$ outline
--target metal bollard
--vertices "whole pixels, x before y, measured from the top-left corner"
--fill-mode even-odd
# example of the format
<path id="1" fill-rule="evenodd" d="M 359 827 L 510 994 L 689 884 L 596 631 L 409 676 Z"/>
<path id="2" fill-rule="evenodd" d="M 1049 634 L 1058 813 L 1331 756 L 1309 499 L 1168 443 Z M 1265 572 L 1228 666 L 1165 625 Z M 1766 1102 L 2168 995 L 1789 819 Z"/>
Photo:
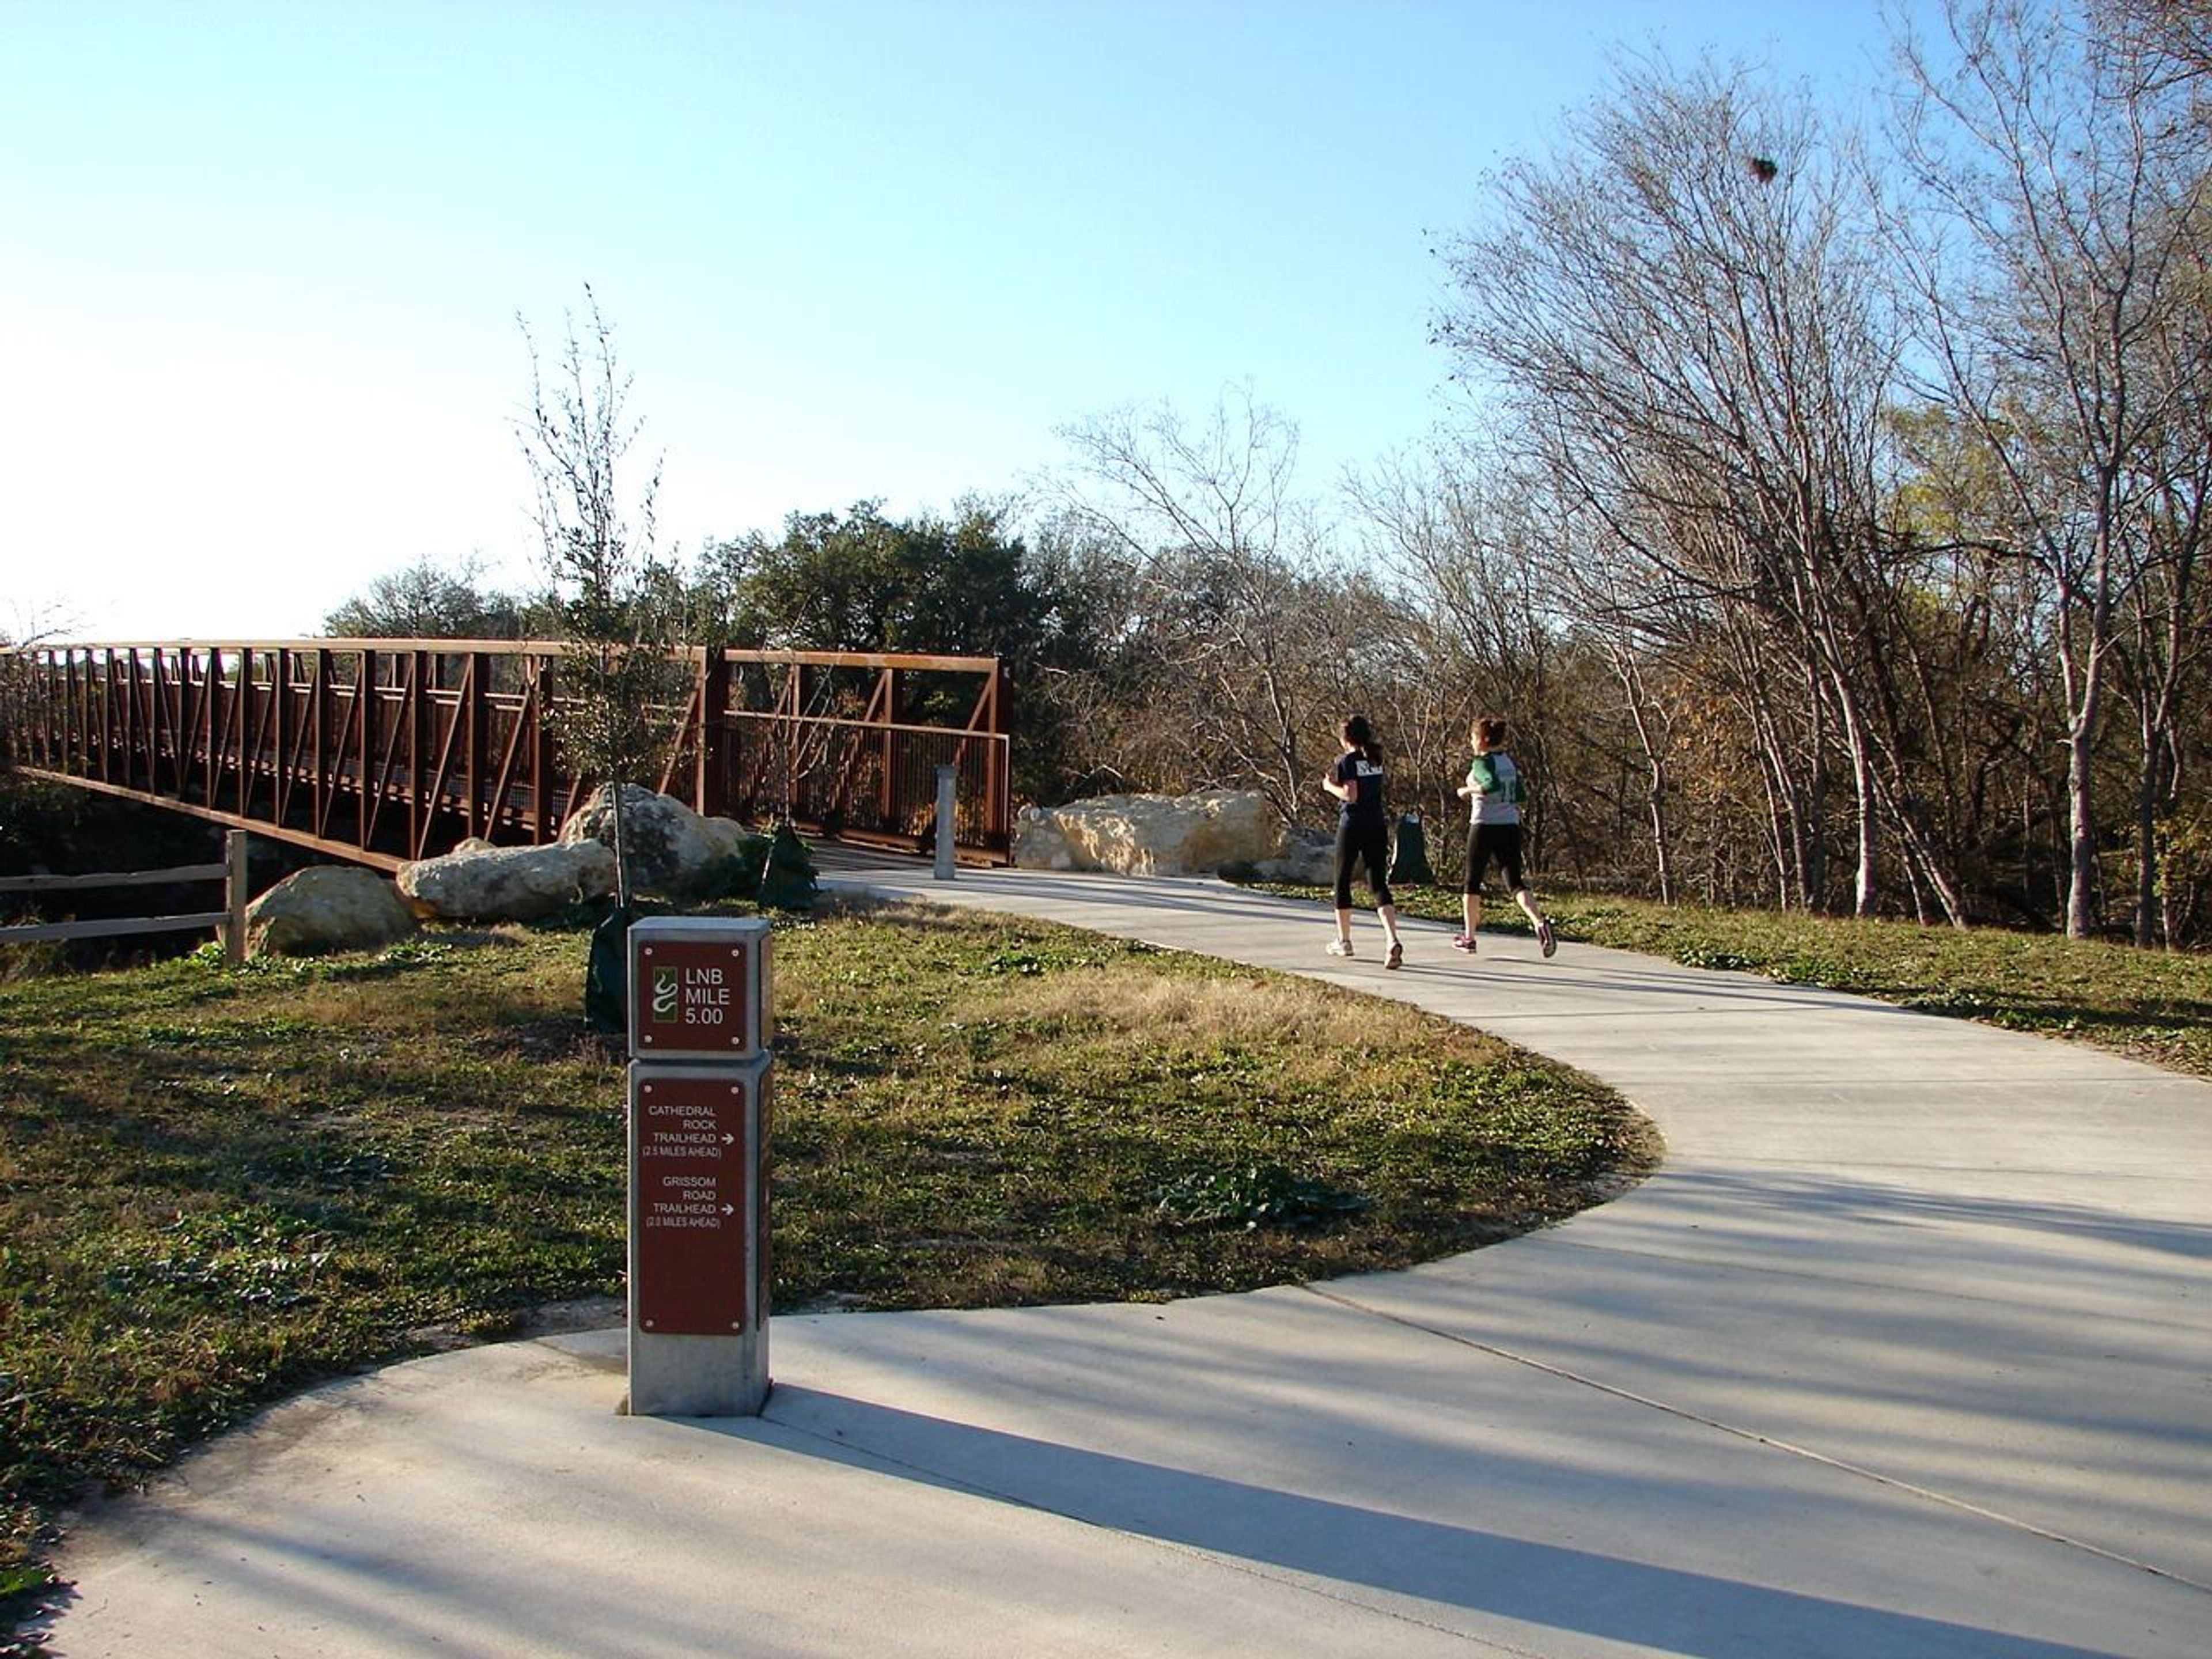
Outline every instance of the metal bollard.
<path id="1" fill-rule="evenodd" d="M 957 769 L 951 765 L 940 765 L 936 771 L 937 794 L 933 877 L 939 881 L 955 879 L 956 812 Z"/>

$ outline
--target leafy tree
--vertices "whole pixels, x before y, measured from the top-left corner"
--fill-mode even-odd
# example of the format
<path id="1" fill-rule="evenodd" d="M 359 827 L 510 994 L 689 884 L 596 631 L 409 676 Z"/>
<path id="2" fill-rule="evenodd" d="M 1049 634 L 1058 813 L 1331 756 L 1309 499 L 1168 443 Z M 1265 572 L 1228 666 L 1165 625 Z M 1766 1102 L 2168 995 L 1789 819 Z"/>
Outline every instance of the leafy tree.
<path id="1" fill-rule="evenodd" d="M 768 648 L 986 654 L 1033 659 L 1050 653 L 1065 626 L 1065 599 L 1030 562 L 1023 539 L 1006 532 L 1011 513 L 1002 505 L 968 500 L 949 519 L 926 514 L 894 520 L 877 501 L 862 501 L 846 512 L 793 513 L 779 540 L 756 535 L 715 548 L 715 572 L 726 585 L 724 611 Z"/>
<path id="2" fill-rule="evenodd" d="M 337 638 L 508 639 L 521 637 L 526 605 L 517 597 L 482 586 L 480 562 L 471 559 L 451 567 L 429 557 L 373 579 L 363 590 L 330 611 L 324 619 L 323 632 Z"/>
<path id="3" fill-rule="evenodd" d="M 2013 554 L 2006 487 L 1993 459 L 1967 422 L 1942 404 L 1893 407 L 1886 422 L 1898 470 L 1886 513 L 1910 559 L 1890 639 L 1897 683 L 1915 735 L 1910 782 L 1978 898 L 1980 912 L 2040 924 L 2063 902 L 2063 855 L 2055 864 L 2045 853 L 2051 827 L 2063 823 L 2063 805 L 2040 757 L 2061 752 L 2063 733 L 2041 645 L 2049 592 L 2037 567 Z"/>
<path id="4" fill-rule="evenodd" d="M 714 618 L 722 641 L 769 649 L 991 655 L 1000 659 L 1012 688 L 1018 793 L 1045 793 L 1061 769 L 1066 736 L 1062 704 L 1037 692 L 1043 683 L 1091 659 L 1095 611 L 1085 592 L 1051 556 L 1036 554 L 1009 527 L 1012 510 L 1006 504 L 967 499 L 947 518 L 927 513 L 893 520 L 876 501 L 863 501 L 845 512 L 793 513 L 775 541 L 757 534 L 713 544 L 695 569 L 696 609 Z M 913 712 L 963 718 L 968 711 L 945 701 L 960 693 L 922 678 L 908 687 Z"/>

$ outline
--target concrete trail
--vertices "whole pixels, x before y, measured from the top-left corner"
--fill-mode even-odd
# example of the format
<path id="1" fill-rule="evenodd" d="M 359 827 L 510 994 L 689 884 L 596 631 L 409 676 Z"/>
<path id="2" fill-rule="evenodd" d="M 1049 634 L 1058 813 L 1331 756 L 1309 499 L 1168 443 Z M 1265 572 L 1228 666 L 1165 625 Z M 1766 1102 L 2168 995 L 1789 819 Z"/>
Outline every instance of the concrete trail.
<path id="1" fill-rule="evenodd" d="M 2203 1659 L 2212 1634 L 2212 1087 L 2081 1048 L 1571 943 L 1548 963 L 1511 935 L 1457 957 L 1443 928 L 1413 925 L 1403 971 L 1381 969 L 1379 929 L 1362 917 L 1358 960 L 1328 959 L 1321 912 L 1217 883 L 973 871 L 848 878 L 923 900 L 1035 915 L 1400 997 L 1582 1067 L 1626 1093 L 1668 1138 L 1664 1169 L 1635 1192 L 1557 1228 L 1413 1271 L 1176 1304 L 777 1319 L 767 1414 L 726 1423 L 620 1419 L 620 1332 L 505 1345 L 416 1362 L 316 1392 L 209 1449 L 152 1494 L 100 1514 L 64 1558 L 79 1596 L 55 1631 L 63 1659 L 107 1655 L 1512 1655 L 1875 1659 Z"/>

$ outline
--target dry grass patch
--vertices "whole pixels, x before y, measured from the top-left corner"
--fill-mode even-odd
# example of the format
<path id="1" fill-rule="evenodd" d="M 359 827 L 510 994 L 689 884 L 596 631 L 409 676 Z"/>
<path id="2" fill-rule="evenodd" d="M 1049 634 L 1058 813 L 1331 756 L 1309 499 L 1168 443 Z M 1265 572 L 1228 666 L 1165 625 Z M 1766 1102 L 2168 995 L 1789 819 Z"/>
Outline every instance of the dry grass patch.
<path id="1" fill-rule="evenodd" d="M 1515 1232 L 1580 1207 L 1621 1170 L 1640 1169 L 1651 1147 L 1638 1121 L 1589 1081 L 1423 1012 L 1296 979 L 1034 924 L 983 920 L 963 947 L 946 917 L 889 908 L 779 939 L 777 961 L 807 990 L 780 996 L 778 1189 L 820 1222 L 779 1249 L 780 1279 L 811 1305 L 976 1305 L 995 1302 L 1182 1294 L 1394 1266 Z M 877 1224 L 859 1233 L 832 1219 L 864 1212 Z M 886 963 L 900 964 L 896 999 L 884 1002 Z"/>
<path id="2" fill-rule="evenodd" d="M 1097 975 L 1015 981 L 962 1007 L 959 1017 L 970 1020 L 1017 1018 L 1038 1032 L 1142 1039 L 1188 1050 L 1231 1048 L 1255 1042 L 1276 1044 L 1286 1030 L 1297 1032 L 1301 1042 L 1322 1048 L 1358 1048 L 1376 1041 L 1382 1027 L 1419 1023 L 1396 1020 L 1397 1006 L 1352 1000 L 1306 981 L 1245 974 L 1226 978 L 1165 977 L 1141 960 Z"/>

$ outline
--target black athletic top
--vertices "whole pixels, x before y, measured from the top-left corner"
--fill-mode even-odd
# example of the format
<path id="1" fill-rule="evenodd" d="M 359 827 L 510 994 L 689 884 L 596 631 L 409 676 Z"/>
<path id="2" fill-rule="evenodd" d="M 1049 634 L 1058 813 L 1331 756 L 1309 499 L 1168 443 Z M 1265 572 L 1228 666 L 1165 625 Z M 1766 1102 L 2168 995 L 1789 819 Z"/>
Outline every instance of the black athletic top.
<path id="1" fill-rule="evenodd" d="M 1348 750 L 1339 757 L 1331 769 L 1331 780 L 1342 787 L 1358 782 L 1357 801 L 1340 801 L 1340 823 L 1347 825 L 1383 822 L 1385 769 L 1381 763 L 1368 760 L 1361 751 Z"/>

